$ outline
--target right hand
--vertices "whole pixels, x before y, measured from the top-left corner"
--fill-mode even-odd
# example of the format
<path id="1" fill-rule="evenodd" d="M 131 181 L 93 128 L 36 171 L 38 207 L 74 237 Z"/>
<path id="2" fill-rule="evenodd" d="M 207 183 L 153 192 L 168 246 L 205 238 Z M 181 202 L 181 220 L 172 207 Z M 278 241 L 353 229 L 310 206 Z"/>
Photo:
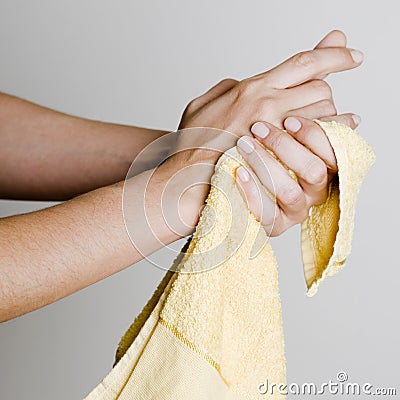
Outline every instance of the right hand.
<path id="1" fill-rule="evenodd" d="M 331 88 L 323 79 L 331 73 L 353 69 L 361 64 L 363 56 L 361 52 L 344 47 L 346 40 L 341 32 L 333 31 L 324 38 L 313 50 L 301 52 L 291 57 L 279 65 L 268 71 L 243 80 L 239 82 L 232 79 L 225 79 L 201 96 L 191 101 L 184 112 L 179 129 L 194 127 L 210 127 L 228 131 L 239 135 L 250 134 L 250 126 L 256 121 L 267 121 L 279 128 L 283 128 L 283 122 L 288 116 L 293 115 L 309 118 L 317 118 L 336 115 L 336 110 L 333 103 Z M 332 44 L 332 36 L 335 40 L 336 47 L 325 47 Z"/>
<path id="2" fill-rule="evenodd" d="M 183 195 L 179 199 L 179 214 L 184 226 L 182 236 L 189 234 L 198 221 L 199 214 L 209 190 L 208 185 L 216 162 L 222 153 L 235 145 L 238 137 L 251 134 L 250 128 L 255 121 L 267 121 L 279 128 L 283 128 L 283 121 L 289 116 L 294 115 L 306 118 L 317 118 L 337 115 L 330 87 L 323 79 L 331 73 L 353 69 L 362 63 L 362 53 L 345 47 L 346 40 L 341 32 L 333 31 L 320 42 L 315 49 L 297 54 L 270 70 L 239 82 L 232 79 L 223 80 L 203 95 L 192 101 L 185 110 L 179 127 L 180 133 L 175 154 L 159 167 L 158 175 L 168 181 L 171 177 L 176 176 L 173 183 L 174 189 Z"/>

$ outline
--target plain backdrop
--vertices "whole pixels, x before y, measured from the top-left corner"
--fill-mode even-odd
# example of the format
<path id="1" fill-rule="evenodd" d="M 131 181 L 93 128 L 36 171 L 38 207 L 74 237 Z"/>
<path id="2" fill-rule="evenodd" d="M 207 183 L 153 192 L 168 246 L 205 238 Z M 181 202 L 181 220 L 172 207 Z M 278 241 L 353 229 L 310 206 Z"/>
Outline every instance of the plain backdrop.
<path id="1" fill-rule="evenodd" d="M 398 310 L 400 269 L 398 235 L 399 102 L 399 29 L 397 1 L 301 1 L 168 0 L 164 1 L 44 0 L 38 1 L 0 0 L 0 90 L 61 111 L 93 119 L 172 130 L 176 129 L 182 111 L 188 102 L 224 77 L 242 78 L 268 69 L 297 51 L 313 47 L 324 34 L 337 27 L 347 33 L 350 46 L 365 51 L 366 60 L 362 68 L 329 78 L 339 111 L 359 113 L 364 120 L 358 131 L 372 144 L 377 156 L 377 162 L 365 179 L 358 202 L 353 250 L 345 270 L 327 281 L 315 297 L 306 299 L 299 244 L 299 228 L 294 228 L 273 242 L 279 262 L 288 373 L 288 382 L 324 382 L 335 378 L 338 371 L 346 371 L 350 381 L 400 388 L 398 366 L 400 356 L 398 342 L 400 318 Z M 141 262 L 116 275 L 47 307 L 0 325 L 0 398 L 5 400 L 34 399 L 80 399 L 96 386 L 111 368 L 119 339 L 152 293 L 164 272 L 146 262 Z M 4 216 L 47 207 L 49 203 L 0 201 L 0 215 Z M 164 263 L 167 268 L 171 260 L 165 257 Z"/>

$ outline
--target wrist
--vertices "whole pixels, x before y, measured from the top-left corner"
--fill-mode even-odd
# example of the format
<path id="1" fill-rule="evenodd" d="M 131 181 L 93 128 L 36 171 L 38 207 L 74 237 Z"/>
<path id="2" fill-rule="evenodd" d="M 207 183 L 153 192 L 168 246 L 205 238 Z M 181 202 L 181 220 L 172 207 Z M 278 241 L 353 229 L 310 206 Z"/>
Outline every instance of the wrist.
<path id="1" fill-rule="evenodd" d="M 182 197 L 180 181 L 175 179 L 173 169 L 165 167 L 163 163 L 160 167 L 146 171 L 125 181 L 123 193 L 123 207 L 124 221 L 128 234 L 133 245 L 142 255 L 146 256 L 167 245 L 192 233 L 197 220 L 194 214 L 193 202 L 184 194 Z"/>
<path id="2" fill-rule="evenodd" d="M 163 222 L 168 228 L 175 240 L 192 234 L 199 218 L 200 213 L 209 190 L 208 183 L 196 183 L 194 178 L 200 177 L 191 171 L 192 166 L 184 166 L 174 160 L 168 160 L 154 171 L 153 178 L 158 195 L 161 200 L 158 210 L 162 215 Z M 199 179 L 203 182 L 205 179 Z"/>

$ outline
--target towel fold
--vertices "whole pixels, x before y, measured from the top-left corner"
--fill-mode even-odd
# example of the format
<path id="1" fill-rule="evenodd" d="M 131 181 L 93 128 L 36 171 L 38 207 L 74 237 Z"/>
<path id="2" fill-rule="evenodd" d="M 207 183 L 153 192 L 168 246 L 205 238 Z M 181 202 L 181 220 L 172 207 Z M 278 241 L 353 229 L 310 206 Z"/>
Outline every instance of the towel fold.
<path id="1" fill-rule="evenodd" d="M 278 285 L 278 272 L 276 260 L 264 229 L 248 209 L 237 188 L 235 181 L 236 168 L 247 164 L 234 147 L 223 154 L 216 165 L 209 194 L 194 234 L 188 241 L 173 267 L 165 276 L 152 297 L 121 340 L 118 348 L 115 367 L 85 399 L 89 400 L 144 399 L 180 400 L 221 399 L 233 400 L 256 399 L 282 399 L 286 396 L 277 390 L 278 386 L 286 383 L 286 368 L 281 307 Z M 316 120 L 326 134 L 335 152 L 339 170 L 337 178 L 330 183 L 328 199 L 322 204 L 311 208 L 309 217 L 302 224 L 301 244 L 307 295 L 314 295 L 323 281 L 343 268 L 351 247 L 356 199 L 362 180 L 376 158 L 372 149 L 363 138 L 347 126 L 334 122 L 321 122 Z M 274 392 L 263 393 L 258 387 L 266 380 L 276 386 Z"/>

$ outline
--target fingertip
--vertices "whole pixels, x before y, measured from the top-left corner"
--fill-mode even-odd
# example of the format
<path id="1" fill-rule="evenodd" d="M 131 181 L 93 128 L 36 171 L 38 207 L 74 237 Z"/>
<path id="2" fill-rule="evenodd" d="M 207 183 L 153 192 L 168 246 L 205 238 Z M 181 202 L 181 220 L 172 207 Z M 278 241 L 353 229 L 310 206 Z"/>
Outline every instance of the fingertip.
<path id="1" fill-rule="evenodd" d="M 331 122 L 329 121 L 334 121 L 338 123 L 344 124 L 353 129 L 357 128 L 361 122 L 361 118 L 359 115 L 351 113 L 344 113 L 346 114 L 342 114 L 331 117 L 327 117 L 319 118 L 320 121 Z"/>
<path id="2" fill-rule="evenodd" d="M 255 149 L 254 142 L 253 144 L 254 139 L 252 137 L 248 136 L 241 136 L 237 142 L 237 145 L 239 149 L 242 153 L 242 155 L 246 155 L 247 156 L 251 154 Z"/>
<path id="3" fill-rule="evenodd" d="M 262 122 L 257 122 L 253 124 L 251 128 L 251 132 L 258 137 L 258 138 L 263 139 L 269 134 L 270 130 L 266 123 Z"/>
<path id="4" fill-rule="evenodd" d="M 241 166 L 236 169 L 236 181 L 239 192 L 249 208 L 251 208 L 251 206 L 254 202 L 254 181 L 248 170 L 245 166 Z"/>
<path id="5" fill-rule="evenodd" d="M 289 117 L 285 119 L 284 123 L 284 127 L 290 132 L 295 133 L 299 131 L 301 129 L 302 125 L 301 121 L 296 117 Z"/>
<path id="6" fill-rule="evenodd" d="M 250 175 L 246 168 L 244 166 L 240 166 L 236 171 L 236 176 L 240 182 L 247 183 L 250 179 Z"/>
<path id="7" fill-rule="evenodd" d="M 353 49 L 351 49 L 350 52 L 354 62 L 357 64 L 361 64 L 364 60 L 364 55 L 361 51 Z"/>
<path id="8" fill-rule="evenodd" d="M 360 125 L 361 121 L 362 121 L 360 116 L 356 114 L 352 114 L 352 119 L 356 127 L 358 127 Z"/>

